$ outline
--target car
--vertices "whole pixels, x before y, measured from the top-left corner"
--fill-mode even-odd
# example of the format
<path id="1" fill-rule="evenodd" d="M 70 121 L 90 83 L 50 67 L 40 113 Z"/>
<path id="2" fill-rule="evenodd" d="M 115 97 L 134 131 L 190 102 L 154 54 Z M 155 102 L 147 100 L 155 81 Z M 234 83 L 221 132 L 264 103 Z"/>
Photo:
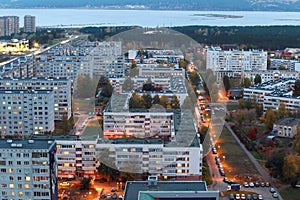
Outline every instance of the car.
<path id="1" fill-rule="evenodd" d="M 70 183 L 66 182 L 63 182 L 61 183 L 60 184 L 61 187 L 66 187 L 70 186 Z"/>
<path id="2" fill-rule="evenodd" d="M 252 196 L 253 200 L 257 200 L 258 198 L 257 194 L 253 194 Z"/>
<path id="3" fill-rule="evenodd" d="M 275 192 L 272 194 L 273 198 L 278 198 L 279 197 L 278 193 Z"/>
<path id="4" fill-rule="evenodd" d="M 256 182 L 254 183 L 255 187 L 259 187 L 260 186 L 259 182 Z"/>
<path id="5" fill-rule="evenodd" d="M 250 194 L 247 195 L 247 200 L 252 200 L 252 195 Z"/>
<path id="6" fill-rule="evenodd" d="M 103 193 L 100 198 L 105 199 L 106 197 L 105 193 L 104 195 Z"/>
<path id="7" fill-rule="evenodd" d="M 265 185 L 266 187 L 270 187 L 270 183 L 268 182 L 266 182 Z"/>
<path id="8" fill-rule="evenodd" d="M 106 196 L 107 199 L 111 199 L 111 194 L 107 194 L 107 198 Z"/>
<path id="9" fill-rule="evenodd" d="M 250 187 L 254 187 L 254 183 L 252 182 L 250 182 L 249 185 Z"/>
<path id="10" fill-rule="evenodd" d="M 271 193 L 275 193 L 276 192 L 275 188 L 272 188 L 271 186 L 270 191 Z"/>
<path id="11" fill-rule="evenodd" d="M 263 182 L 261 182 L 260 185 L 261 187 L 265 187 L 265 183 Z"/>
<path id="12" fill-rule="evenodd" d="M 112 187 L 111 192 L 115 192 L 116 191 L 114 187 L 113 189 Z"/>
<path id="13" fill-rule="evenodd" d="M 260 194 L 259 193 L 258 198 L 259 200 L 263 200 L 263 196 Z"/>
<path id="14" fill-rule="evenodd" d="M 232 194 L 229 194 L 229 198 L 230 200 L 234 200 L 234 194 L 230 193 Z"/>
<path id="15" fill-rule="evenodd" d="M 123 200 L 124 198 L 124 196 L 123 195 L 119 195 L 119 200 Z"/>
<path id="16" fill-rule="evenodd" d="M 249 187 L 249 186 L 248 182 L 244 182 L 243 185 L 245 187 Z"/>
<path id="17" fill-rule="evenodd" d="M 214 148 L 212 149 L 213 153 L 213 154 L 217 154 L 217 152 L 216 148 Z"/>
<path id="18" fill-rule="evenodd" d="M 219 156 L 215 156 L 215 160 L 220 159 Z"/>
<path id="19" fill-rule="evenodd" d="M 245 194 L 241 194 L 241 198 L 242 200 L 246 200 L 246 195 Z"/>
<path id="20" fill-rule="evenodd" d="M 115 193 L 112 195 L 112 199 L 117 199 L 118 197 L 116 193 Z"/>
<path id="21" fill-rule="evenodd" d="M 238 200 L 240 199 L 240 194 L 236 194 L 236 195 L 235 199 Z"/>
<path id="22" fill-rule="evenodd" d="M 223 182 L 228 183 L 228 181 L 229 181 L 227 177 L 224 177 L 223 180 Z"/>

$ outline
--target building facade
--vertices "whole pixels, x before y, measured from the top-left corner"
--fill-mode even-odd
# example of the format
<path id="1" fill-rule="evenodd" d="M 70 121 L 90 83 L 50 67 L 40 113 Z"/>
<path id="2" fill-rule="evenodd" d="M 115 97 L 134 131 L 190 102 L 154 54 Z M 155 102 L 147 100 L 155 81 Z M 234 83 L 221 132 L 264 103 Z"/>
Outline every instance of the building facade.
<path id="1" fill-rule="evenodd" d="M 71 80 L 68 78 L 21 78 L 17 79 L 7 78 L 2 78 L 0 81 L 0 90 L 49 90 L 54 92 L 54 120 L 61 120 L 62 116 L 66 115 L 68 119 L 70 118 L 72 113 L 71 108 L 72 108 L 71 87 Z"/>
<path id="2" fill-rule="evenodd" d="M 24 17 L 24 32 L 36 32 L 35 17 L 36 16 L 26 15 Z"/>
<path id="3" fill-rule="evenodd" d="M 287 137 L 291 138 L 295 137 L 295 135 L 299 133 L 300 123 L 300 119 L 298 118 L 296 118 L 286 117 L 274 123 L 273 130 L 274 133 L 275 131 L 276 136 L 281 137 Z"/>
<path id="4" fill-rule="evenodd" d="M 0 126 L 1 134 L 4 136 L 10 135 L 11 136 L 20 136 L 18 137 L 28 136 L 32 134 L 42 134 L 46 132 L 54 132 L 54 94 L 52 91 L 44 90 L 0 90 L 0 101 L 2 102 L 0 108 Z"/>
<path id="5" fill-rule="evenodd" d="M 22 140 L 0 140 L 0 186 L 1 190 L 0 195 L 0 199 L 19 199 L 28 200 L 32 199 L 41 200 L 58 200 L 57 172 L 56 143 L 52 141 Z"/>
<path id="6" fill-rule="evenodd" d="M 19 33 L 19 17 L 17 16 L 1 16 L 0 19 L 0 36 L 11 36 L 13 34 Z"/>

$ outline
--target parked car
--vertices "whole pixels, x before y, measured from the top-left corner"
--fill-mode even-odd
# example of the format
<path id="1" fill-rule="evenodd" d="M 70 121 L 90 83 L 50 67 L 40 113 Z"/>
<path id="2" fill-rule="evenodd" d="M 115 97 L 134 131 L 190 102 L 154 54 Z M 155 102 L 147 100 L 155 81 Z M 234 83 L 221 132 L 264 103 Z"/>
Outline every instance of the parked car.
<path id="1" fill-rule="evenodd" d="M 254 187 L 254 183 L 252 182 L 250 182 L 249 185 L 250 187 Z"/>
<path id="2" fill-rule="evenodd" d="M 258 198 L 259 200 L 263 200 L 263 196 L 260 194 L 259 193 Z"/>
<path id="3" fill-rule="evenodd" d="M 269 181 L 268 183 L 267 181 L 265 184 L 266 187 L 269 187 L 270 185 Z"/>
<path id="4" fill-rule="evenodd" d="M 252 196 L 253 200 L 257 200 L 258 198 L 257 194 L 253 194 Z"/>
<path id="5" fill-rule="evenodd" d="M 261 182 L 260 185 L 261 187 L 265 187 L 265 183 L 263 182 Z"/>
<path id="6" fill-rule="evenodd" d="M 105 199 L 106 197 L 105 193 L 104 195 L 103 193 L 101 196 L 102 199 Z"/>
<path id="7" fill-rule="evenodd" d="M 252 195 L 250 194 L 247 195 L 247 200 L 252 200 Z"/>
<path id="8" fill-rule="evenodd" d="M 276 193 L 275 188 L 270 188 L 270 192 L 273 193 L 275 193 L 275 191 Z"/>
<path id="9" fill-rule="evenodd" d="M 249 187 L 249 186 L 248 182 L 244 182 L 243 185 L 245 187 Z"/>
<path id="10" fill-rule="evenodd" d="M 274 192 L 272 196 L 274 197 L 272 198 L 278 198 L 279 197 L 278 193 Z"/>
<path id="11" fill-rule="evenodd" d="M 240 194 L 236 194 L 236 195 L 235 199 L 238 200 L 240 199 Z"/>
<path id="12" fill-rule="evenodd" d="M 111 199 L 111 194 L 107 194 L 107 198 L 106 196 L 107 199 Z"/>
<path id="13" fill-rule="evenodd" d="M 223 178 L 223 182 L 228 183 L 228 179 L 229 178 L 225 177 Z"/>
<path id="14" fill-rule="evenodd" d="M 111 192 L 115 192 L 116 191 L 114 187 L 113 189 L 112 187 Z"/>
<path id="15" fill-rule="evenodd" d="M 255 187 L 259 187 L 260 186 L 259 182 L 256 182 L 254 183 Z"/>
<path id="16" fill-rule="evenodd" d="M 230 193 L 232 194 L 229 194 L 229 198 L 230 200 L 234 200 L 234 194 Z"/>
<path id="17" fill-rule="evenodd" d="M 245 194 L 241 194 L 241 198 L 242 200 L 246 200 L 246 195 Z"/>

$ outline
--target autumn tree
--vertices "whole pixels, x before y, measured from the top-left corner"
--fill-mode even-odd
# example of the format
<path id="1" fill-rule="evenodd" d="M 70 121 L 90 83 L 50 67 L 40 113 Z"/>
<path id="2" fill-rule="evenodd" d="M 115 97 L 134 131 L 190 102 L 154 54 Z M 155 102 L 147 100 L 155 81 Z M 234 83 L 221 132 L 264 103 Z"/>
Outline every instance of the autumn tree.
<path id="1" fill-rule="evenodd" d="M 299 172 L 299 166 L 297 162 L 298 160 L 299 162 L 299 156 L 293 155 L 288 155 L 284 157 L 284 162 L 282 170 L 284 179 L 286 180 L 290 180 L 296 177 L 298 172 Z"/>
<path id="2" fill-rule="evenodd" d="M 135 93 L 134 92 L 129 100 L 129 108 L 132 109 L 145 109 L 145 104 L 143 100 L 138 94 Z"/>
<path id="3" fill-rule="evenodd" d="M 286 115 L 287 117 L 287 114 L 286 107 L 284 103 L 281 103 L 278 109 L 278 118 L 281 119 L 285 117 Z"/>
<path id="4" fill-rule="evenodd" d="M 169 100 L 168 96 L 164 95 L 162 95 L 160 99 L 160 105 L 161 105 L 165 108 L 167 108 L 169 101 Z"/>
<path id="5" fill-rule="evenodd" d="M 270 169 L 272 177 L 277 178 L 282 176 L 284 162 L 285 152 L 283 151 L 276 151 L 272 156 L 268 158 L 266 163 L 265 166 Z"/>
<path id="6" fill-rule="evenodd" d="M 300 154 L 300 128 L 298 128 L 297 133 L 295 137 L 295 139 L 293 143 L 293 146 L 294 150 Z"/>
<path id="7" fill-rule="evenodd" d="M 246 88 L 250 86 L 251 86 L 251 80 L 247 77 L 243 79 L 242 83 L 242 87 Z"/>
<path id="8" fill-rule="evenodd" d="M 295 81 L 295 84 L 293 94 L 295 96 L 300 96 L 300 79 L 299 79 Z"/>
<path id="9" fill-rule="evenodd" d="M 150 109 L 152 105 L 152 98 L 150 94 L 144 93 L 142 97 L 145 104 L 145 108 L 148 109 Z"/>
<path id="10" fill-rule="evenodd" d="M 199 74 L 195 71 L 191 71 L 189 75 L 190 79 L 192 85 L 196 86 L 200 83 L 200 79 Z"/>
<path id="11" fill-rule="evenodd" d="M 152 104 L 155 105 L 156 104 L 160 104 L 160 99 L 158 95 L 155 95 L 153 99 L 153 100 Z"/>
<path id="12" fill-rule="evenodd" d="M 257 130 L 258 129 L 254 128 L 250 130 L 249 129 L 248 136 L 251 140 L 255 140 L 257 135 Z"/>
<path id="13" fill-rule="evenodd" d="M 172 109 L 180 109 L 180 103 L 176 95 L 173 95 L 171 101 L 171 105 Z"/>
<path id="14" fill-rule="evenodd" d="M 275 114 L 272 108 L 269 107 L 266 112 L 265 116 L 264 125 L 265 123 L 265 128 L 269 130 L 273 129 L 273 126 L 275 122 L 277 119 Z"/>

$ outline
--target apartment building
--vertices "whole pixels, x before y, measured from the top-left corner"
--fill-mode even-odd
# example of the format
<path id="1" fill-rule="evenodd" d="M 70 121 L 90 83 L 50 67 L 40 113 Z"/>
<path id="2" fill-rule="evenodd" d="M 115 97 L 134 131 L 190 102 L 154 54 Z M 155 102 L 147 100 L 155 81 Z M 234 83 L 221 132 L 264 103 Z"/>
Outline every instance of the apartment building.
<path id="1" fill-rule="evenodd" d="M 241 50 L 223 50 L 219 47 L 212 47 L 206 47 L 206 69 L 210 69 L 214 72 L 217 77 L 217 82 L 220 82 L 225 75 L 232 77 L 242 77 L 245 70 L 246 71 L 258 71 L 267 69 L 267 52 L 258 50 L 251 50 L 247 51 Z"/>
<path id="2" fill-rule="evenodd" d="M 0 140 L 0 200 L 11 199 L 19 199 L 28 200 L 32 199 L 39 200 L 58 200 L 57 171 L 56 144 L 54 141 L 24 140 Z"/>
<path id="3" fill-rule="evenodd" d="M 171 199 L 192 200 L 219 200 L 219 191 L 208 191 L 205 181 L 162 181 L 158 180 L 158 177 L 154 176 L 149 176 L 147 181 L 127 181 L 126 184 L 124 196 L 124 200 L 141 200 L 149 198 L 154 199 Z"/>
<path id="4" fill-rule="evenodd" d="M 300 97 L 292 96 L 293 92 L 291 88 L 292 88 L 295 82 L 295 79 L 289 78 L 284 78 L 286 79 L 281 79 L 265 82 L 265 83 L 249 87 L 244 89 L 244 96 L 243 94 L 244 99 L 256 99 L 257 102 L 263 105 L 263 109 L 265 113 L 268 108 L 272 108 L 274 111 L 278 109 L 281 103 L 285 104 L 287 110 L 291 111 L 292 112 L 296 112 L 297 110 L 300 106 Z"/>
<path id="5" fill-rule="evenodd" d="M 182 78 L 185 78 L 185 70 L 181 68 L 161 68 L 156 65 L 155 66 L 157 67 L 139 67 L 139 76 L 144 77 L 167 77 L 178 76 L 182 76 Z"/>
<path id="6" fill-rule="evenodd" d="M 13 34 L 19 33 L 19 17 L 17 16 L 0 16 L 0 36 L 11 36 Z"/>
<path id="7" fill-rule="evenodd" d="M 261 79 L 262 79 L 262 83 L 275 80 L 282 79 L 288 79 L 290 78 L 295 79 L 300 78 L 300 72 L 284 70 L 264 70 L 260 71 L 246 71 L 244 72 L 244 76 L 249 78 L 253 84 L 256 75 L 260 75 Z"/>
<path id="8" fill-rule="evenodd" d="M 24 18 L 24 32 L 30 32 L 28 33 L 36 32 L 35 16 L 27 15 L 25 15 Z"/>
<path id="9" fill-rule="evenodd" d="M 277 69 L 281 68 L 286 69 L 290 71 L 296 71 L 297 68 L 299 73 L 300 68 L 300 61 L 298 60 L 283 59 L 279 59 L 271 58 L 270 61 L 270 69 Z"/>
<path id="10" fill-rule="evenodd" d="M 67 78 L 44 78 L 21 78 L 17 79 L 7 78 L 0 78 L 0 90 L 49 90 L 54 92 L 54 120 L 61 120 L 63 115 L 67 115 L 68 120 L 70 118 L 72 113 L 71 108 L 72 108 L 71 87 L 71 79 Z"/>
<path id="11" fill-rule="evenodd" d="M 3 54 L 14 53 L 23 53 L 29 51 L 29 41 L 24 39 L 23 40 L 13 39 L 9 41 L 0 41 L 0 52 L 5 53 Z"/>
<path id="12" fill-rule="evenodd" d="M 300 123 L 300 118 L 294 118 L 288 117 L 281 119 L 273 124 L 273 132 L 277 135 L 275 136 L 282 137 L 287 137 L 292 138 L 297 134 L 299 133 Z"/>
<path id="13" fill-rule="evenodd" d="M 50 132 L 54 131 L 54 92 L 47 90 L 0 90 L 0 100 L 1 104 L 0 109 L 0 127 L 1 135 L 6 136 L 28 136 L 32 134 L 42 134 L 46 132 Z"/>

